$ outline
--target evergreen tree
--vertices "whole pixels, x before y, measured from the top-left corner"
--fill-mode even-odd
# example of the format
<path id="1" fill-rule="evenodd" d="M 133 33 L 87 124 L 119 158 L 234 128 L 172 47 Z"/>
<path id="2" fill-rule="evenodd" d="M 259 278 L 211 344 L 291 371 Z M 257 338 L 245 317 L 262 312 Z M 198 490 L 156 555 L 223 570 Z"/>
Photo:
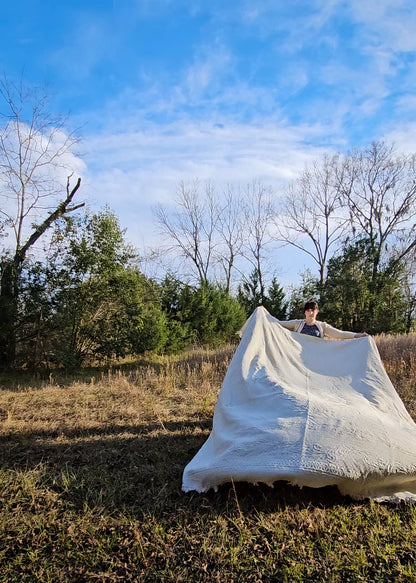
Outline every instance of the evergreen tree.
<path id="1" fill-rule="evenodd" d="M 354 331 L 366 331 L 372 334 L 383 332 L 404 332 L 406 323 L 406 307 L 403 298 L 400 278 L 402 269 L 396 261 L 379 265 L 378 272 L 374 274 L 374 261 L 372 257 L 372 248 L 367 239 L 361 239 L 352 244 L 345 247 L 342 255 L 331 258 L 328 265 L 327 279 L 323 289 L 321 315 L 337 327 Z"/>
<path id="2" fill-rule="evenodd" d="M 262 291 L 258 269 L 254 269 L 250 274 L 248 278 L 244 278 L 243 282 L 238 286 L 237 297 L 238 302 L 242 305 L 247 316 L 248 316 L 258 307 L 264 304 L 265 296 Z"/>
<path id="3" fill-rule="evenodd" d="M 172 352 L 189 347 L 193 343 L 215 347 L 231 341 L 246 319 L 245 311 L 238 301 L 231 296 L 223 287 L 209 283 L 198 286 L 191 286 L 182 282 L 174 275 L 168 273 L 161 285 L 161 302 L 163 310 L 167 317 L 168 339 L 165 347 L 168 352 Z"/>
<path id="4" fill-rule="evenodd" d="M 192 327 L 187 318 L 188 310 L 187 306 L 189 305 L 193 290 L 189 285 L 181 282 L 174 274 L 168 273 L 159 286 L 159 294 L 162 310 L 166 317 L 166 338 L 164 346 L 164 351 L 168 353 L 174 353 L 189 348 L 195 340 L 196 332 Z"/>
<path id="5" fill-rule="evenodd" d="M 50 351 L 53 358 L 57 363 L 68 365 L 78 365 L 88 358 L 116 358 L 151 350 L 162 349 L 166 341 L 166 319 L 159 301 L 157 286 L 138 271 L 134 250 L 124 242 L 124 233 L 120 228 L 117 218 L 108 208 L 96 214 L 88 215 L 61 224 L 55 235 L 54 256 L 50 263 L 48 278 L 49 293 L 53 307 L 50 315 L 49 330 L 55 330 L 49 337 Z"/>
<path id="6" fill-rule="evenodd" d="M 195 338 L 198 343 L 215 347 L 228 342 L 232 340 L 237 332 L 245 322 L 246 316 L 244 309 L 239 302 L 227 293 L 225 289 L 220 286 L 208 283 L 195 289 L 191 295 L 189 304 L 186 311 L 187 319 L 195 333 Z"/>
<path id="7" fill-rule="evenodd" d="M 263 303 L 264 307 L 268 310 L 270 314 L 280 320 L 285 320 L 287 316 L 288 302 L 285 298 L 285 293 L 283 288 L 278 282 L 276 278 L 274 277 L 271 284 L 268 289 L 268 294 Z"/>
<path id="8" fill-rule="evenodd" d="M 258 270 L 254 269 L 251 273 L 248 279 L 246 279 L 239 285 L 237 295 L 237 300 L 244 308 L 247 317 L 259 306 L 263 306 L 268 310 L 270 314 L 279 319 L 285 319 L 287 315 L 288 303 L 285 299 L 285 293 L 282 286 L 278 282 L 276 277 L 274 277 L 266 293 L 262 293 L 261 288 Z"/>

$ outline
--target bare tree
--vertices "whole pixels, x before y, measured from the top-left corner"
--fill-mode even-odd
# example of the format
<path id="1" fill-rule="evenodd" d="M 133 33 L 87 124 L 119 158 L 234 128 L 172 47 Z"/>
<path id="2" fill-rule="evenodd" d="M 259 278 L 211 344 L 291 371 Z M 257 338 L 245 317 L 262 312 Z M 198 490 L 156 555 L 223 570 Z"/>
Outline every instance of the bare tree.
<path id="1" fill-rule="evenodd" d="M 247 186 L 245 198 L 245 232 L 244 237 L 245 241 L 244 245 L 246 252 L 245 257 L 253 267 L 258 281 L 260 297 L 263 299 L 266 291 L 265 262 L 267 254 L 267 246 L 272 243 L 273 239 L 271 234 L 271 230 L 276 218 L 273 193 L 270 188 L 257 181 L 254 181 Z"/>
<path id="2" fill-rule="evenodd" d="M 359 230 L 368 239 L 373 256 L 373 273 L 377 273 L 382 257 L 389 243 L 396 248 L 395 259 L 398 263 L 416 247 L 416 156 L 397 155 L 394 146 L 381 141 L 372 143 L 370 147 L 353 152 L 346 157 L 342 169 L 343 173 L 341 181 L 342 192 L 349 209 L 351 224 L 355 232 Z"/>
<path id="3" fill-rule="evenodd" d="M 191 265 L 193 273 L 202 285 L 215 276 L 215 270 L 219 265 L 225 277 L 225 287 L 228 292 L 231 287 L 234 272 L 239 270 L 239 260 L 248 261 L 258 272 L 261 286 L 264 293 L 264 271 L 265 247 L 272 242 L 270 231 L 274 214 L 271 191 L 255 181 L 244 190 L 228 185 L 227 190 L 219 197 L 210 181 L 206 183 L 202 192 L 200 182 L 196 180 L 190 185 L 180 184 L 174 208 L 170 209 L 165 205 L 159 205 L 154 208 L 154 215 L 162 234 L 167 240 L 165 250 L 178 253 L 184 263 Z"/>
<path id="4" fill-rule="evenodd" d="M 289 187 L 283 199 L 277 223 L 277 239 L 293 246 L 312 257 L 319 267 L 319 274 L 320 284 L 324 283 L 327 263 L 331 249 L 341 242 L 348 229 L 348 219 L 340 193 L 339 180 L 341 175 L 338 156 L 325 156 L 321 163 L 315 162 L 310 168 L 306 168 L 298 180 L 294 181 Z"/>
<path id="5" fill-rule="evenodd" d="M 72 171 L 68 165 L 68 160 L 76 140 L 74 136 L 65 132 L 63 123 L 49 116 L 46 108 L 47 102 L 46 97 L 38 92 L 32 93 L 26 90 L 21 82 L 17 87 L 4 78 L 0 83 L 0 97 L 6 110 L 1 113 L 0 140 L 0 196 L 1 200 L 0 219 L 4 234 L 13 233 L 13 243 L 2 252 L 1 262 L 0 313 L 0 359 L 4 365 L 12 364 L 15 357 L 20 287 L 20 278 L 25 260 L 39 239 L 58 218 L 83 206 L 72 204 L 73 197 L 80 187 L 80 177 L 76 182 L 75 186 L 71 187 L 70 182 Z M 62 200 L 58 199 L 66 187 L 66 197 Z M 65 175 L 66 185 L 62 182 Z"/>
<path id="6" fill-rule="evenodd" d="M 154 215 L 162 234 L 168 238 L 167 249 L 177 251 L 185 260 L 189 261 L 201 284 L 206 284 L 209 279 L 209 273 L 212 266 L 215 243 L 214 237 L 218 219 L 218 209 L 215 199 L 214 188 L 210 182 L 206 182 L 204 191 L 201 195 L 200 182 L 196 179 L 190 186 L 182 182 L 179 187 L 175 203 L 177 208 L 170 212 L 167 207 L 159 204 L 154 209 Z"/>
<path id="7" fill-rule="evenodd" d="M 224 194 L 219 209 L 217 224 L 217 228 L 220 244 L 217 249 L 216 254 L 216 260 L 221 266 L 225 275 L 225 289 L 229 293 L 231 285 L 233 272 L 236 266 L 236 262 L 241 255 L 245 237 L 245 225 L 244 200 L 240 190 L 237 191 L 229 184 L 227 190 Z"/>

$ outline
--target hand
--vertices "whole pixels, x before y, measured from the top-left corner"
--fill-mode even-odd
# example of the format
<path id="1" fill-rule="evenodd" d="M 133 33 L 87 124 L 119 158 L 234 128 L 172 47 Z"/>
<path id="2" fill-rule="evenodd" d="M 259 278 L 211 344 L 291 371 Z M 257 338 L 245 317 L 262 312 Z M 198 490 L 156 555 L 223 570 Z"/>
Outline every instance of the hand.
<path id="1" fill-rule="evenodd" d="M 353 337 L 357 338 L 369 336 L 366 332 L 362 332 L 364 333 L 355 333 L 355 336 Z"/>

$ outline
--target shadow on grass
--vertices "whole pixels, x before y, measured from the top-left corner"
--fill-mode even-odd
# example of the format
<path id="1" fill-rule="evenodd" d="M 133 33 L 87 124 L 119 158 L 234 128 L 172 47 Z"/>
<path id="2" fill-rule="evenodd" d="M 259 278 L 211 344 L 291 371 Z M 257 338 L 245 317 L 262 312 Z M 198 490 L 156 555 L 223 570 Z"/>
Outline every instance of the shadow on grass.
<path id="1" fill-rule="evenodd" d="M 49 488 L 56 492 L 63 501 L 75 511 L 84 511 L 86 507 L 97 508 L 107 512 L 122 512 L 134 515 L 144 515 L 161 516 L 167 513 L 242 513 L 249 516 L 259 512 L 275 512 L 290 508 L 316 506 L 328 508 L 337 505 L 352 505 L 352 499 L 341 495 L 336 487 L 300 489 L 283 482 L 276 482 L 273 488 L 262 484 L 255 486 L 247 483 L 225 484 L 216 492 L 212 490 L 204 494 L 181 492 L 182 471 L 208 437 L 213 420 L 209 419 L 184 422 L 130 426 L 119 425 L 103 429 L 63 432 L 58 436 L 53 432 L 38 432 L 34 434 L 12 434 L 0 438 L 0 463 L 3 470 L 36 471 L 40 474 L 39 488 Z"/>

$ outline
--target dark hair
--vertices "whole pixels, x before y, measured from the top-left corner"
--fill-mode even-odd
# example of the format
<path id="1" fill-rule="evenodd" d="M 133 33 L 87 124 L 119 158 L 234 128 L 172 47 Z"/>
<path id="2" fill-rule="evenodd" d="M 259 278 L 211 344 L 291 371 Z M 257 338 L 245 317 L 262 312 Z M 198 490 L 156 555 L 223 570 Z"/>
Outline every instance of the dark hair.
<path id="1" fill-rule="evenodd" d="M 310 309 L 319 309 L 318 303 L 317 302 L 313 300 L 310 300 L 306 302 L 304 306 L 304 312 L 305 312 Z"/>

